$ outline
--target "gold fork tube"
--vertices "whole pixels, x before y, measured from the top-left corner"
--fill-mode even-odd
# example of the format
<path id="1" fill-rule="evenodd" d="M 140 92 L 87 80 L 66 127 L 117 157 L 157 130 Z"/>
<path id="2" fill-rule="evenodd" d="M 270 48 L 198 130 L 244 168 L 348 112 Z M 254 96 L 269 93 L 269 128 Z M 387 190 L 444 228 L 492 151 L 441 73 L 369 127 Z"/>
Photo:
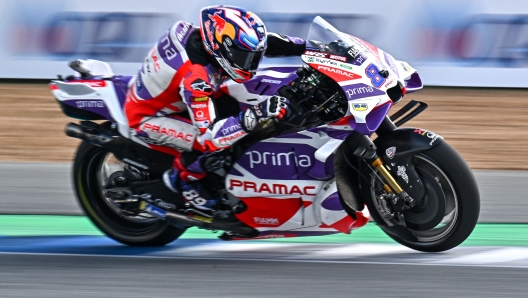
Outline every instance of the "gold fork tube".
<path id="1" fill-rule="evenodd" d="M 385 179 L 393 192 L 399 195 L 403 192 L 403 190 L 393 177 L 389 171 L 387 170 L 382 161 L 381 158 L 377 158 L 374 162 L 371 163 L 372 166 L 378 170 Z M 384 188 L 387 192 L 387 185 L 385 185 Z"/>

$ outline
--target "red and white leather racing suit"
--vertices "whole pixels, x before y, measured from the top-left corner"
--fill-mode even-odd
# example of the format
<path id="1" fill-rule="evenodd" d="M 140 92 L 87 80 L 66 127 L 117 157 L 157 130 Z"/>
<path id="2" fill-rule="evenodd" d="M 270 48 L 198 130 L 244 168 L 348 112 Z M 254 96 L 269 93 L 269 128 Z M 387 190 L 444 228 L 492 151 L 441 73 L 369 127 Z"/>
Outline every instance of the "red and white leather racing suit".
<path id="1" fill-rule="evenodd" d="M 124 108 L 133 136 L 142 141 L 152 148 L 179 157 L 181 152 L 197 150 L 201 152 L 213 152 L 230 146 L 248 134 L 242 127 L 238 115 L 222 119 L 217 119 L 217 108 L 222 108 L 221 103 L 215 105 L 213 95 L 228 78 L 222 72 L 214 60 L 205 50 L 200 36 L 199 29 L 186 22 L 177 22 L 161 37 L 148 54 L 129 90 Z M 305 48 L 304 40 L 271 33 L 268 36 L 268 47 L 264 56 L 286 56 L 301 55 Z"/>

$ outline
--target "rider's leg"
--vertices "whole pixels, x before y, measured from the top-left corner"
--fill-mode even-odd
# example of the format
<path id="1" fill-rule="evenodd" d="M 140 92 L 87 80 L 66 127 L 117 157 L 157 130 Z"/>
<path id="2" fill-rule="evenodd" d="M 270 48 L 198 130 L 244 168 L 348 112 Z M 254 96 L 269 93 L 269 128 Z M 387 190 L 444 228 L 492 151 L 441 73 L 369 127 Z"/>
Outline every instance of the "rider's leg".
<path id="1" fill-rule="evenodd" d="M 218 203 L 219 199 L 208 191 L 200 180 L 206 176 L 206 172 L 201 167 L 200 162 L 203 155 L 192 152 L 185 152 L 178 156 L 174 159 L 173 168 L 164 173 L 163 178 L 165 185 L 174 192 L 181 193 L 182 197 L 190 204 L 197 209 L 206 210 L 214 209 Z"/>
<path id="2" fill-rule="evenodd" d="M 149 145 L 152 149 L 168 153 L 176 156 L 173 163 L 173 168 L 165 172 L 163 179 L 167 187 L 173 191 L 181 194 L 185 200 L 197 209 L 206 210 L 212 210 L 220 200 L 204 188 L 200 180 L 204 178 L 207 173 L 200 167 L 201 153 L 195 153 L 193 150 L 194 141 L 198 132 L 189 119 L 175 115 L 169 115 L 165 117 L 145 117 L 137 127 L 133 127 L 133 135 Z"/>

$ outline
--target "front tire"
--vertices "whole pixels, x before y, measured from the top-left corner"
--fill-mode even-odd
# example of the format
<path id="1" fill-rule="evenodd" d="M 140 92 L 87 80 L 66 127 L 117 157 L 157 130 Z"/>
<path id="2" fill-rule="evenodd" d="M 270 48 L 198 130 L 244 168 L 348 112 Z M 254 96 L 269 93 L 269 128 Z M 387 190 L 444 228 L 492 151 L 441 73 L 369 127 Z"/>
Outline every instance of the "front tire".
<path id="1" fill-rule="evenodd" d="M 180 228 L 168 225 L 163 221 L 154 217 L 142 216 L 129 216 L 120 211 L 119 207 L 103 195 L 103 186 L 108 182 L 104 180 L 112 173 L 105 173 L 108 169 L 123 166 L 112 154 L 103 148 L 91 144 L 83 141 L 78 148 L 74 161 L 73 176 L 73 182 L 78 201 L 86 214 L 99 229 L 109 237 L 117 241 L 130 246 L 163 246 L 177 239 L 185 232 L 185 228 Z"/>
<path id="2" fill-rule="evenodd" d="M 414 208 L 405 212 L 408 232 L 412 233 L 414 239 L 410 241 L 391 232 L 391 227 L 398 226 L 394 221 L 386 219 L 379 213 L 376 195 L 380 192 L 379 188 L 375 187 L 374 178 L 371 179 L 371 187 L 362 187 L 362 193 L 373 219 L 392 239 L 408 247 L 419 251 L 430 252 L 439 252 L 448 250 L 457 246 L 467 239 L 476 225 L 480 211 L 480 197 L 478 187 L 472 171 L 460 155 L 449 145 L 444 141 L 436 146 L 413 156 L 413 163 L 427 190 L 434 193 L 427 193 L 424 201 L 443 200 L 432 203 L 446 208 L 436 208 L 443 214 L 438 214 L 442 219 L 438 225 L 424 229 L 413 229 L 417 224 L 407 221 L 412 218 L 420 218 L 420 208 Z M 428 208 L 421 206 L 422 210 Z M 427 212 L 432 212 L 430 208 Z"/>

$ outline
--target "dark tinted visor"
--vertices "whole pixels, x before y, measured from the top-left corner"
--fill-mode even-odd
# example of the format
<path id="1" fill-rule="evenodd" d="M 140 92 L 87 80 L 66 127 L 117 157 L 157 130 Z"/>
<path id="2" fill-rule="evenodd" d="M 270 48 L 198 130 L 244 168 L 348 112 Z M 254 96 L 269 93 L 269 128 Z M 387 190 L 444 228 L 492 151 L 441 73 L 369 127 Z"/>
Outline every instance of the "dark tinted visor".
<path id="1" fill-rule="evenodd" d="M 257 70 L 259 64 L 262 57 L 263 51 L 247 51 L 238 49 L 233 47 L 228 47 L 225 43 L 221 48 L 220 46 L 220 51 L 224 58 L 226 59 L 237 67 L 244 70 L 252 72 Z"/>

